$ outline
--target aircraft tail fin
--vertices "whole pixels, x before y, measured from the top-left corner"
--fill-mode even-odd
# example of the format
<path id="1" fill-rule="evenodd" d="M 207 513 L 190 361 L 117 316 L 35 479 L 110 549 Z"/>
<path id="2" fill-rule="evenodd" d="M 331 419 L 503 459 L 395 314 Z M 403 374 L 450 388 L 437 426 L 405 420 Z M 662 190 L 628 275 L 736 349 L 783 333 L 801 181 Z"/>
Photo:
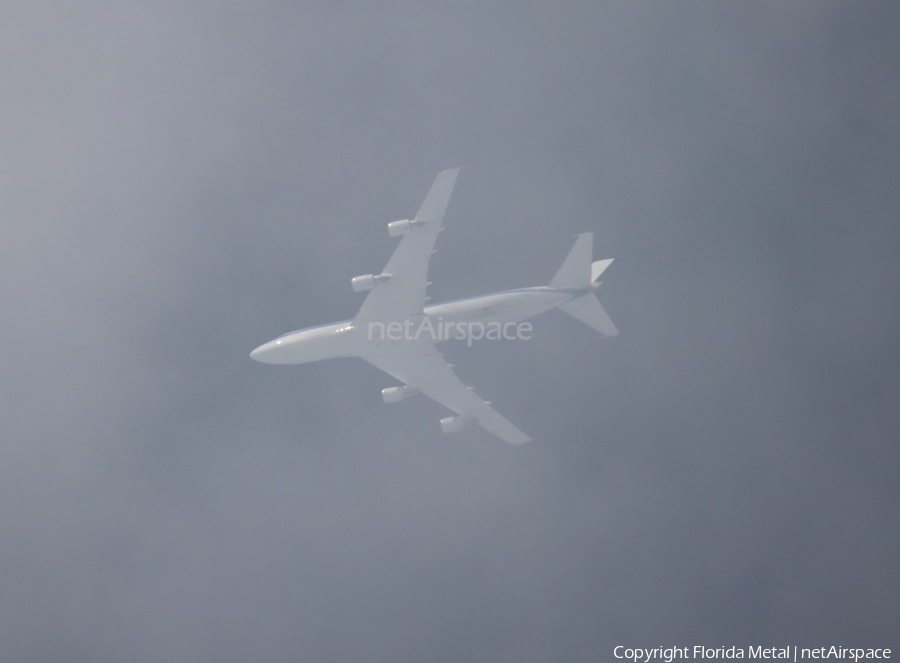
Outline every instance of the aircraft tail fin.
<path id="1" fill-rule="evenodd" d="M 551 288 L 588 290 L 587 293 L 576 297 L 559 306 L 561 310 L 577 319 L 606 336 L 618 336 L 618 331 L 594 293 L 589 288 L 595 290 L 600 286 L 598 279 L 614 260 L 612 258 L 592 262 L 593 250 L 593 233 L 584 233 L 577 236 L 575 243 L 566 258 L 549 284 Z"/>
<path id="2" fill-rule="evenodd" d="M 616 336 L 619 332 L 593 292 L 571 300 L 559 306 L 561 310 L 591 327 L 605 336 Z"/>
<path id="3" fill-rule="evenodd" d="M 552 288 L 575 289 L 584 288 L 585 286 L 595 284 L 603 272 L 607 269 L 614 259 L 606 259 L 592 262 L 593 248 L 592 233 L 584 233 L 576 236 L 576 241 L 566 258 L 549 284 Z"/>
<path id="4" fill-rule="evenodd" d="M 549 284 L 549 287 L 567 289 L 581 288 L 590 284 L 592 275 L 591 263 L 593 252 L 593 233 L 584 233 L 577 236 L 575 243 L 567 256 Z"/>

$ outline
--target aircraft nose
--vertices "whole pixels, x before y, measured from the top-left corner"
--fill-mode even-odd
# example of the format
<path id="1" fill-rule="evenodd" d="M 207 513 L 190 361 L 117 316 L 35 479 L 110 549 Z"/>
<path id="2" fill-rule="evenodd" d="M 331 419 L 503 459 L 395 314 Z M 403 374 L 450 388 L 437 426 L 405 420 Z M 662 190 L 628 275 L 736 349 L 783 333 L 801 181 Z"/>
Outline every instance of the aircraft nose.
<path id="1" fill-rule="evenodd" d="M 253 350 L 250 354 L 250 358 L 256 361 L 263 362 L 265 361 L 264 356 L 270 344 L 267 343 L 260 346 Z"/>
<path id="2" fill-rule="evenodd" d="M 274 364 L 286 363 L 284 351 L 287 346 L 287 342 L 283 344 L 283 340 L 280 338 L 275 340 L 267 342 L 253 350 L 250 354 L 250 358 L 261 363 Z"/>

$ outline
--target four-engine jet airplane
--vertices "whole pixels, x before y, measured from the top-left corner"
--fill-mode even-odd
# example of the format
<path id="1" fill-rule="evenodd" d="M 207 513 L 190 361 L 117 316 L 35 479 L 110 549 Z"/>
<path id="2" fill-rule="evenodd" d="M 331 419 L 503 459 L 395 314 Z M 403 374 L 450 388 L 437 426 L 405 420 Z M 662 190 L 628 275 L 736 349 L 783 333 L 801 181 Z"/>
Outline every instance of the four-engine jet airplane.
<path id="1" fill-rule="evenodd" d="M 459 169 L 451 169 L 440 172 L 414 218 L 388 223 L 389 235 L 403 237 L 381 274 L 354 277 L 351 282 L 354 291 L 371 290 L 354 319 L 290 332 L 253 350 L 250 357 L 256 361 L 273 364 L 297 364 L 337 357 L 360 357 L 404 384 L 381 390 L 384 402 L 394 403 L 420 392 L 457 413 L 439 421 L 446 434 L 477 424 L 510 444 L 525 443 L 531 439 L 460 381 L 434 344 L 449 337 L 465 338 L 456 332 L 464 329 L 471 335 L 472 325 L 503 325 L 504 332 L 510 330 L 508 323 L 518 323 L 557 307 L 608 337 L 619 333 L 594 294 L 599 285 L 598 278 L 613 259 L 592 262 L 592 232 L 578 235 L 573 247 L 548 286 L 522 288 L 426 306 L 427 269 Z M 451 334 L 440 334 L 449 327 Z"/>

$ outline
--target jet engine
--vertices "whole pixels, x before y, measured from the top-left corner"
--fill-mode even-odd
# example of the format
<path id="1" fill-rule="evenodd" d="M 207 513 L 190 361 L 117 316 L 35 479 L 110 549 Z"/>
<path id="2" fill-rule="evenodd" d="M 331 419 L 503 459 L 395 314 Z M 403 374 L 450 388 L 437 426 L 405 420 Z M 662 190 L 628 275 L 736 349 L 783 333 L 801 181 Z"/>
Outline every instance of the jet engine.
<path id="1" fill-rule="evenodd" d="M 370 290 L 375 287 L 378 283 L 386 281 L 390 278 L 390 274 L 383 274 L 376 275 L 370 274 L 353 277 L 351 280 L 352 289 L 356 292 Z"/>
<path id="2" fill-rule="evenodd" d="M 417 389 L 407 386 L 402 386 L 398 387 L 391 387 L 382 389 L 382 397 L 385 403 L 394 403 L 399 402 L 419 393 Z"/>
<path id="3" fill-rule="evenodd" d="M 474 422 L 471 418 L 459 416 L 453 416 L 449 417 L 443 418 L 440 421 L 442 431 L 447 434 L 457 432 L 469 427 Z"/>
<path id="4" fill-rule="evenodd" d="M 406 219 L 404 220 L 400 220 L 388 223 L 387 226 L 389 235 L 393 237 L 403 235 L 409 232 L 410 229 L 417 226 L 423 225 L 423 221 L 415 219 Z"/>

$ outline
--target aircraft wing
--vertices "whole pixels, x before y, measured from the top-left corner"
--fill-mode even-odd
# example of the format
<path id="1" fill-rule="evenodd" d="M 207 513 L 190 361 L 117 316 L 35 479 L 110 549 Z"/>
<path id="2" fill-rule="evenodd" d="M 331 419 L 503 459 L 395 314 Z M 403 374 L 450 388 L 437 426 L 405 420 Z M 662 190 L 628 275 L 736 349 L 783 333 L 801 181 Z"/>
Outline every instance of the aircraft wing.
<path id="1" fill-rule="evenodd" d="M 473 390 L 462 383 L 442 356 L 431 343 L 403 342 L 384 352 L 362 357 L 366 361 L 463 417 L 470 419 L 489 432 L 511 444 L 518 444 L 530 441 L 529 437 L 492 408 L 489 403 L 476 395 Z"/>
<path id="2" fill-rule="evenodd" d="M 455 168 L 440 172 L 407 231 L 383 271 L 383 275 L 390 275 L 388 279 L 377 284 L 369 293 L 353 321 L 354 326 L 374 321 L 403 320 L 414 315 L 421 315 L 426 301 L 427 271 L 429 262 L 437 236 L 442 229 L 442 222 L 459 170 Z"/>

